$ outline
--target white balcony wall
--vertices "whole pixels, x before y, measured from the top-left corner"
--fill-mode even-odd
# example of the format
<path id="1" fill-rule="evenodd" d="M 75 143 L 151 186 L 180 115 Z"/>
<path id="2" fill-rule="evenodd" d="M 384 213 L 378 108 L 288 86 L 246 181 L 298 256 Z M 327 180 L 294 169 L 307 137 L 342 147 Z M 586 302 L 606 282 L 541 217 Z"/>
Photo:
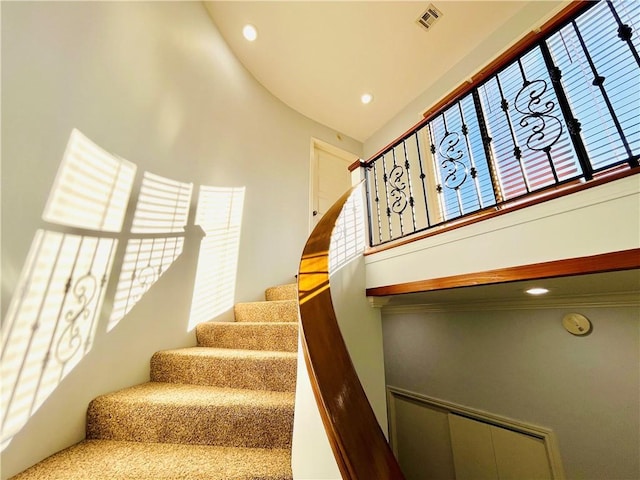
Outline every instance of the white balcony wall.
<path id="1" fill-rule="evenodd" d="M 366 256 L 366 284 L 368 288 L 524 265 L 615 252 L 640 247 L 640 177 L 636 175 L 502 215 L 401 246 Z"/>

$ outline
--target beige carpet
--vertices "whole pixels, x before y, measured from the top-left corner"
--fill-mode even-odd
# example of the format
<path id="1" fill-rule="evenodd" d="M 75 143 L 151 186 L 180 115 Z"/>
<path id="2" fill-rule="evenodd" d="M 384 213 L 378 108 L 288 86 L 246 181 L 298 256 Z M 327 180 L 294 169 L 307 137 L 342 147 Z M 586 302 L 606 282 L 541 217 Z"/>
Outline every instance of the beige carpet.
<path id="1" fill-rule="evenodd" d="M 196 327 L 198 346 L 158 352 L 151 359 L 150 382 L 100 396 L 90 403 L 87 414 L 87 440 L 51 456 L 13 478 L 17 480 L 43 479 L 62 480 L 87 479 L 159 479 L 262 480 L 291 479 L 291 448 L 296 370 L 297 330 L 297 295 L 295 284 L 269 288 L 264 294 L 267 301 L 238 304 L 235 308 L 236 322 L 226 323 L 207 322 Z"/>

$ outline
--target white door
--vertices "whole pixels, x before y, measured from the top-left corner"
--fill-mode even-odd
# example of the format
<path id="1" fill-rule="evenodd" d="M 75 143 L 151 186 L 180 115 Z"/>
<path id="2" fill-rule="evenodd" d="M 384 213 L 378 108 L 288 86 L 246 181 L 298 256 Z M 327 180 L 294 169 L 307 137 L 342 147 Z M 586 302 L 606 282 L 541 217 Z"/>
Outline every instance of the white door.
<path id="1" fill-rule="evenodd" d="M 351 187 L 351 175 L 348 168 L 351 164 L 358 160 L 358 156 L 344 151 L 325 143 L 314 139 L 313 144 L 311 164 L 311 185 L 310 202 L 311 206 L 310 219 L 311 230 L 319 220 L 340 196 Z"/>

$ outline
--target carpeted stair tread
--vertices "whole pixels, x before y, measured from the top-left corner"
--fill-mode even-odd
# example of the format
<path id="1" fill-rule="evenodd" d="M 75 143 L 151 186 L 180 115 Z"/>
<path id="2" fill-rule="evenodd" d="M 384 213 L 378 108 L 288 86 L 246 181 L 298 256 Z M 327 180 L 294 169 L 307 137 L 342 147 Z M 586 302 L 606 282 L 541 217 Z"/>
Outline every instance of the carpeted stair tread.
<path id="1" fill-rule="evenodd" d="M 298 352 L 298 324 L 291 322 L 209 322 L 205 322 L 196 325 L 196 335 L 198 346 L 222 348 L 259 350 Z"/>
<path id="2" fill-rule="evenodd" d="M 298 322 L 298 304 L 296 300 L 277 300 L 275 301 L 250 302 L 234 304 L 234 314 L 236 322 Z"/>
<path id="3" fill-rule="evenodd" d="M 151 357 L 151 380 L 155 382 L 196 384 L 245 389 L 282 391 L 295 391 L 297 354 L 293 352 L 226 349 L 207 347 L 191 347 L 157 352 Z"/>
<path id="4" fill-rule="evenodd" d="M 11 480 L 199 480 L 292 480 L 289 449 L 262 449 L 232 448 L 197 445 L 188 445 L 97 440 L 86 440 L 48 458 L 16 476 Z"/>
<path id="5" fill-rule="evenodd" d="M 267 301 L 284 300 L 297 300 L 298 298 L 297 284 L 293 283 L 294 284 L 288 284 L 271 287 L 265 290 L 265 298 Z"/>
<path id="6" fill-rule="evenodd" d="M 210 386 L 150 382 L 97 397 L 90 403 L 87 414 L 87 438 L 147 442 L 198 444 L 256 448 L 290 448 L 293 427 L 294 393 L 223 388 Z"/>

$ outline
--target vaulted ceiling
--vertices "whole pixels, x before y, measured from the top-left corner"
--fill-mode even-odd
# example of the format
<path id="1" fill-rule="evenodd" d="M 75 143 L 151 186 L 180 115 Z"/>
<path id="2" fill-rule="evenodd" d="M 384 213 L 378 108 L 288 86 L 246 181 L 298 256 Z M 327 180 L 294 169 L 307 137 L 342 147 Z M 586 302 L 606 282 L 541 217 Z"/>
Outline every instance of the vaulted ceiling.
<path id="1" fill-rule="evenodd" d="M 427 31 L 416 21 L 429 7 L 429 1 L 206 1 L 208 11 L 235 55 L 264 87 L 295 110 L 348 136 L 364 141 L 457 64 L 465 59 L 482 42 L 498 33 L 516 39 L 524 34 L 520 26 L 513 27 L 512 18 L 525 14 L 532 3 L 537 3 L 536 18 L 530 18 L 529 28 L 538 26 L 561 7 L 562 1 L 468 1 L 434 0 L 433 4 L 443 14 Z M 258 40 L 249 42 L 242 37 L 242 26 L 252 23 L 258 30 Z M 373 101 L 367 105 L 361 104 L 360 97 L 365 92 L 373 94 Z M 504 49 L 509 46 L 502 43 L 494 48 Z"/>

